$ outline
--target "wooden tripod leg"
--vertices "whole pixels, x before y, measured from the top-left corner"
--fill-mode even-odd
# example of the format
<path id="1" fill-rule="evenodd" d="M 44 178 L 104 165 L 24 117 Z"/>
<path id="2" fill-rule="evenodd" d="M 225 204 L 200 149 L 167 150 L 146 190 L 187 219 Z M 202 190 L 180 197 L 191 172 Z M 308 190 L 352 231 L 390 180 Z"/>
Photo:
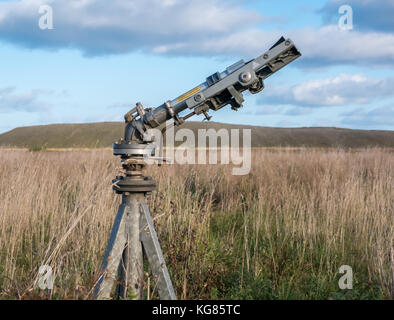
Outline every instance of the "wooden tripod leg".
<path id="1" fill-rule="evenodd" d="M 142 244 L 149 262 L 155 280 L 157 284 L 159 295 L 162 300 L 176 300 L 176 297 L 168 270 L 166 266 L 157 236 L 150 214 L 148 205 L 144 202 L 140 205 L 141 213 L 140 233 Z"/>

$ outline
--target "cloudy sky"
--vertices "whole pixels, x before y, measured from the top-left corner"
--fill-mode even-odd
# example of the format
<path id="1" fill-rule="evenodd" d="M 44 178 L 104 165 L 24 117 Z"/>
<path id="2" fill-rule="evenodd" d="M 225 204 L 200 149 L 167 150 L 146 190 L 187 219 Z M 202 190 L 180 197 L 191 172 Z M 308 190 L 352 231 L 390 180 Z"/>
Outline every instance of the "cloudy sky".
<path id="1" fill-rule="evenodd" d="M 156 106 L 179 95 L 204 81 L 206 77 L 225 68 L 240 59 L 250 59 L 267 50 L 281 35 L 291 38 L 302 53 L 302 57 L 265 81 L 265 91 L 257 95 L 247 95 L 243 108 L 236 113 L 226 108 L 213 114 L 213 121 L 281 127 L 328 126 L 352 128 L 394 130 L 394 0 L 301 0 L 297 1 L 283 0 L 92 0 L 0 0 L 0 133 L 19 126 L 55 123 L 74 123 L 104 121 L 121 121 L 124 114 L 139 101 L 148 106 Z M 343 15 L 338 9 L 346 3 L 353 11 L 353 28 L 345 31 L 338 23 Z M 46 12 L 39 9 L 48 4 L 53 10 L 53 29 L 41 29 L 39 23 Z"/>

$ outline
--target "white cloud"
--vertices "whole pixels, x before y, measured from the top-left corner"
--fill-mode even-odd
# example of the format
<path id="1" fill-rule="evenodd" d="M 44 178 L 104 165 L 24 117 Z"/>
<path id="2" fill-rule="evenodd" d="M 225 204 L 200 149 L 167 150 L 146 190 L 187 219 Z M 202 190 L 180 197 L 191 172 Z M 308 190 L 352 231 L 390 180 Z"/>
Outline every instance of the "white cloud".
<path id="1" fill-rule="evenodd" d="M 53 92 L 46 90 L 40 90 L 38 89 L 25 92 L 16 92 L 16 89 L 13 87 L 7 87 L 5 88 L 0 88 L 0 113 L 4 112 L 21 111 L 33 112 L 45 110 L 49 108 L 49 104 L 39 101 L 39 96 L 45 94 L 52 94 Z"/>
<path id="2" fill-rule="evenodd" d="M 362 74 L 341 74 L 335 77 L 306 81 L 291 87 L 281 86 L 271 87 L 258 99 L 259 103 L 266 104 L 277 104 L 281 105 L 286 104 L 296 105 L 306 107 L 340 106 L 350 104 L 366 104 L 372 102 L 377 98 L 394 97 L 394 78 L 389 78 L 381 80 L 373 79 L 367 77 Z"/>
<path id="3" fill-rule="evenodd" d="M 394 65 L 394 34 L 370 32 L 341 31 L 336 24 L 319 28 L 307 28 L 291 30 L 286 32 L 280 32 L 279 30 L 267 31 L 256 29 L 241 30 L 228 35 L 222 35 L 205 39 L 201 42 L 190 42 L 186 41 L 181 43 L 170 44 L 166 46 L 165 53 L 181 54 L 184 53 L 197 53 L 209 55 L 216 54 L 224 54 L 248 56 L 255 56 L 260 54 L 283 34 L 293 40 L 301 52 L 303 56 L 296 62 L 304 65 L 314 67 L 324 67 L 331 64 L 362 64 L 370 66 L 373 65 Z"/>
<path id="4" fill-rule="evenodd" d="M 390 104 L 392 105 L 388 105 L 371 109 L 363 108 L 357 108 L 354 110 L 342 114 L 343 117 L 341 122 L 345 125 L 350 126 L 356 127 L 373 128 L 388 128 L 392 130 L 394 126 L 394 104 Z"/>
<path id="5" fill-rule="evenodd" d="M 340 30 L 336 24 L 315 29 L 310 28 L 299 30 L 294 30 L 289 33 L 294 39 L 304 56 L 305 62 L 314 65 L 324 66 L 324 64 L 344 63 L 353 64 L 364 64 L 368 66 L 379 64 L 386 65 L 394 65 L 394 33 L 389 33 L 344 31 Z"/>
<path id="6" fill-rule="evenodd" d="M 30 47 L 50 47 L 54 48 L 69 47 L 76 47 L 88 54 L 122 53 L 143 49 L 153 52 L 156 47 L 172 45 L 185 42 L 200 42 L 205 38 L 215 35 L 227 34 L 235 29 L 246 28 L 262 21 L 263 17 L 256 12 L 244 9 L 234 1 L 218 0 L 191 0 L 187 1 L 179 0 L 146 0 L 142 1 L 132 0 L 87 0 L 83 1 L 69 0 L 44 1 L 40 0 L 23 0 L 19 2 L 0 3 L 0 16 L 5 16 L 0 22 L 0 37 Z M 53 18 L 54 30 L 42 30 L 38 28 L 38 9 L 40 5 L 45 3 L 53 7 Z"/>
<path id="7" fill-rule="evenodd" d="M 0 39 L 31 48 L 76 48 L 88 55 L 118 54 L 136 51 L 141 51 L 158 54 L 177 55 L 239 56 L 252 57 L 262 53 L 282 35 L 292 38 L 304 56 L 293 64 L 299 66 L 322 67 L 332 64 L 353 64 L 394 66 L 394 33 L 369 31 L 341 31 L 336 24 L 324 26 L 320 28 L 301 28 L 290 30 L 264 30 L 258 25 L 264 22 L 275 22 L 278 17 L 265 17 L 255 11 L 243 8 L 240 2 L 228 0 L 146 0 L 142 1 L 132 0 L 23 0 L 16 2 L 0 2 Z M 38 25 L 39 14 L 38 7 L 42 4 L 50 4 L 53 8 L 54 30 L 39 30 Z"/>

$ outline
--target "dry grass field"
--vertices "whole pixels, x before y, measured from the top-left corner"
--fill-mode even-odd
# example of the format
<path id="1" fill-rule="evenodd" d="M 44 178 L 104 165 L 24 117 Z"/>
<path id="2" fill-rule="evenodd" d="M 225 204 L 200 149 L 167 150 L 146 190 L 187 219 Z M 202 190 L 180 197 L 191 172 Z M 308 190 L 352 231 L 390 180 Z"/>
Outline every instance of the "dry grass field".
<path id="1" fill-rule="evenodd" d="M 393 246 L 394 218 L 394 152 L 382 149 L 366 149 L 353 152 L 336 149 L 319 150 L 305 149 L 296 151 L 289 149 L 265 150 L 254 150 L 251 173 L 246 176 L 231 176 L 231 166 L 215 165 L 172 165 L 148 168 L 158 182 L 158 189 L 150 198 L 152 213 L 178 298 L 185 299 L 392 299 L 394 294 L 394 250 Z M 0 299 L 90 299 L 109 233 L 120 199 L 111 189 L 111 179 L 119 173 L 119 160 L 108 150 L 88 150 L 31 152 L 23 150 L 0 150 Z M 55 272 L 54 290 L 44 291 L 34 286 L 39 266 L 49 264 Z M 354 279 L 352 290 L 341 290 L 338 286 L 340 265 L 352 266 Z"/>

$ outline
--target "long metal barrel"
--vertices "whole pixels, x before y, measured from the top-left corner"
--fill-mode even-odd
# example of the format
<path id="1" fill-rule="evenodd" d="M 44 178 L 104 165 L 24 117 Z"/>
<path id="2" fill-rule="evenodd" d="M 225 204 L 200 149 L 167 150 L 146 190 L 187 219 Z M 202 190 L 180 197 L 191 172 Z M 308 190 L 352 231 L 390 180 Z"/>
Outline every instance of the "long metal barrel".
<path id="1" fill-rule="evenodd" d="M 230 93 L 229 99 L 220 99 L 220 107 L 230 103 L 233 96 L 238 96 L 243 101 L 241 93 L 248 89 L 253 93 L 252 89 L 260 82 L 263 87 L 263 80 L 294 60 L 298 58 L 301 54 L 290 39 L 284 39 L 282 36 L 271 48 L 256 58 L 246 62 L 241 60 L 230 66 L 222 72 L 217 72 L 208 77 L 204 82 L 173 100 L 162 104 L 148 112 L 139 120 L 139 124 L 134 124 L 134 128 L 130 125 L 126 130 L 126 140 L 131 136 L 136 125 L 156 127 L 188 108 L 193 109 L 198 107 L 219 96 L 227 89 Z"/>

